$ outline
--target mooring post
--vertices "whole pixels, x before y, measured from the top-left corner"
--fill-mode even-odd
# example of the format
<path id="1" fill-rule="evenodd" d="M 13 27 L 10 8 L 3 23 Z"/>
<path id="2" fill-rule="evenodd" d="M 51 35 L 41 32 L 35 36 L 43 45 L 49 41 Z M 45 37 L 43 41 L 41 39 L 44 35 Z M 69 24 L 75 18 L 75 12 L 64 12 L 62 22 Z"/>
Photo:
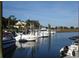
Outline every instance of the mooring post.
<path id="1" fill-rule="evenodd" d="M 79 37 L 78 39 L 78 53 L 79 51 Z"/>
<path id="2" fill-rule="evenodd" d="M 0 0 L 0 58 L 2 58 L 2 2 Z"/>
<path id="3" fill-rule="evenodd" d="M 52 25 L 48 24 L 48 28 L 49 36 L 51 36 L 51 26 Z"/>

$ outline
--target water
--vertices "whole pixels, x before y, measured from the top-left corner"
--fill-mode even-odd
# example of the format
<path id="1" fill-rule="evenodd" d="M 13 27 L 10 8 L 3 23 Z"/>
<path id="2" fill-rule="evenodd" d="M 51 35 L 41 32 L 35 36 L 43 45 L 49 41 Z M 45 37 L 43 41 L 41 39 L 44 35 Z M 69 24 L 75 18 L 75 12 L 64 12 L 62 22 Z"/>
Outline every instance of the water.
<path id="1" fill-rule="evenodd" d="M 32 57 L 37 58 L 47 58 L 45 57 L 50 58 L 59 58 L 59 50 L 63 47 L 67 45 L 71 45 L 73 41 L 73 40 L 68 39 L 68 38 L 73 36 L 78 35 L 78 32 L 63 32 L 61 33 L 57 33 L 48 38 L 40 38 L 36 40 L 38 41 L 34 42 L 30 42 L 22 43 L 16 42 L 16 46 L 17 46 L 14 50 L 14 52 L 9 52 L 8 54 L 11 54 L 12 53 L 12 56 L 10 57 L 17 58 L 28 58 L 26 57 L 34 58 Z"/>

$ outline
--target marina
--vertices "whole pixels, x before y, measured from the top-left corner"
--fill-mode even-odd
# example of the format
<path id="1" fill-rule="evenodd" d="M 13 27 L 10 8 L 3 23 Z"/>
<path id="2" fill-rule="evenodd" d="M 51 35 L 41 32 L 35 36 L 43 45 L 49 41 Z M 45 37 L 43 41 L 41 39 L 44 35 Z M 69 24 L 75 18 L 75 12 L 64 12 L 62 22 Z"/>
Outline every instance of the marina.
<path id="1" fill-rule="evenodd" d="M 31 41 L 31 42 L 20 43 L 20 42 L 17 42 L 15 43 L 16 48 L 15 48 L 13 53 L 12 52 L 9 52 L 8 56 L 10 54 L 12 54 L 12 56 L 9 56 L 13 58 L 31 58 L 31 57 L 39 58 L 40 57 L 40 58 L 46 58 L 47 57 L 47 58 L 49 57 L 50 58 L 52 57 L 52 58 L 60 58 L 60 49 L 61 49 L 61 47 L 63 47 L 65 46 L 68 45 L 68 46 L 72 44 L 73 40 L 70 40 L 69 37 L 72 37 L 73 35 L 78 35 L 78 33 L 77 32 L 70 32 L 70 33 L 67 32 L 66 33 L 55 33 L 55 34 L 52 34 L 52 36 L 51 37 L 46 37 L 46 38 L 38 38 L 37 41 Z M 6 57 L 8 57 L 6 53 Z M 59 43 L 62 42 L 62 44 Z M 13 47 L 13 46 L 10 46 Z M 59 45 L 59 46 L 58 46 Z M 5 51 L 6 51 L 6 50 Z M 10 50 L 9 50 L 10 51 Z M 78 55 L 77 55 L 78 56 Z"/>
<path id="2" fill-rule="evenodd" d="M 69 58 L 78 58 L 79 56 L 79 36 L 74 36 L 70 38 L 70 39 L 74 40 L 73 45 L 72 43 L 69 47 L 68 45 L 68 50 L 66 55 L 62 57 Z M 62 53 L 62 48 L 61 51 Z"/>
<path id="3" fill-rule="evenodd" d="M 0 23 L 0 58 L 79 58 L 79 35 L 78 12 L 79 2 L 77 1 L 7 1 L 8 2 L 4 1 L 0 2 L 0 16 L 1 14 Z"/>

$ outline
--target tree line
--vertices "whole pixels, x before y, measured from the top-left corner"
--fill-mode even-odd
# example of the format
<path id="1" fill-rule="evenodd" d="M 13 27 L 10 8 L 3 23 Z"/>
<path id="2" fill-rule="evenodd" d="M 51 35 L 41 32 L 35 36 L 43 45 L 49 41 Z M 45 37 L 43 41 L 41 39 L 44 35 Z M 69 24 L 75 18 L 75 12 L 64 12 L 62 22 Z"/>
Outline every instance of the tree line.
<path id="1" fill-rule="evenodd" d="M 10 15 L 8 18 L 2 17 L 2 28 L 4 29 L 8 29 L 6 28 L 10 29 L 10 28 L 14 29 L 14 25 L 19 21 L 20 21 L 22 20 L 17 20 L 17 19 L 14 15 Z M 44 27 L 48 28 L 48 27 L 41 25 L 38 20 L 32 20 L 28 19 L 24 21 L 26 23 L 25 27 L 28 28 L 30 27 L 30 23 L 31 24 L 33 28 L 38 29 L 40 27 Z M 53 29 L 79 29 L 79 27 L 75 27 L 73 26 L 69 27 L 63 26 L 57 26 L 55 27 L 50 27 Z"/>
<path id="2" fill-rule="evenodd" d="M 34 25 L 34 28 L 38 28 L 40 24 L 39 21 L 35 20 L 32 20 L 28 19 L 24 21 L 18 20 L 17 19 L 14 15 L 10 15 L 8 18 L 2 17 L 2 28 L 5 29 L 10 29 L 10 28 L 14 29 L 15 27 L 14 26 L 18 21 L 23 22 L 27 23 L 26 24 L 25 27 L 28 28 L 30 27 L 30 23 L 33 27 Z"/>
<path id="3" fill-rule="evenodd" d="M 59 26 L 57 27 L 57 26 L 53 28 L 55 29 L 79 29 L 79 27 L 69 26 L 71 27 L 63 26 Z"/>

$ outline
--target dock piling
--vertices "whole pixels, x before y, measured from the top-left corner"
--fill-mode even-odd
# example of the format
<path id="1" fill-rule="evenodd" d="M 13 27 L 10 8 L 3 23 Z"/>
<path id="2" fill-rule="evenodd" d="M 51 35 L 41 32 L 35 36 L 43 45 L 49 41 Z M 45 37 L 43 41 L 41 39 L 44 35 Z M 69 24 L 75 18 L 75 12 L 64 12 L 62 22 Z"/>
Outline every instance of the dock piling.
<path id="1" fill-rule="evenodd" d="M 2 17 L 1 19 L 2 13 L 2 2 L 0 0 L 0 58 L 2 58 Z"/>
<path id="2" fill-rule="evenodd" d="M 51 26 L 52 25 L 48 24 L 48 28 L 49 36 L 51 36 Z"/>

